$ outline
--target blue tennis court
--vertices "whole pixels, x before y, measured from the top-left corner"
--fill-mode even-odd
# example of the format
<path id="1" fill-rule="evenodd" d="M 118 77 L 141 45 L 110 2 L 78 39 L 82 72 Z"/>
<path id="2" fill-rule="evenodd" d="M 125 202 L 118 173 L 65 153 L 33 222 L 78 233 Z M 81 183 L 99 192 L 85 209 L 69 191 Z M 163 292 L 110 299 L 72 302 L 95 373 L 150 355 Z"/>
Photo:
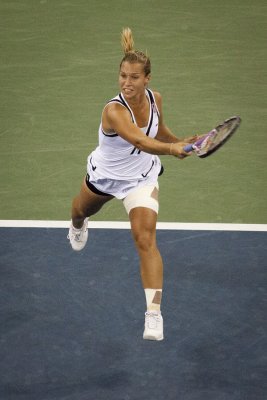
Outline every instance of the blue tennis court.
<path id="1" fill-rule="evenodd" d="M 267 395 L 266 372 L 266 276 L 267 232 L 168 230 L 158 230 L 158 241 L 165 263 L 165 282 L 162 308 L 164 319 L 165 340 L 161 343 L 142 340 L 145 306 L 145 299 L 139 276 L 138 258 L 132 243 L 130 231 L 126 229 L 90 229 L 87 247 L 80 253 L 73 253 L 66 238 L 67 229 L 31 228 L 2 228 L 0 229 L 1 251 L 0 264 L 1 276 L 0 287 L 1 303 L 0 398 L 4 400 L 135 400 L 139 399 L 194 400 L 265 400 Z"/>

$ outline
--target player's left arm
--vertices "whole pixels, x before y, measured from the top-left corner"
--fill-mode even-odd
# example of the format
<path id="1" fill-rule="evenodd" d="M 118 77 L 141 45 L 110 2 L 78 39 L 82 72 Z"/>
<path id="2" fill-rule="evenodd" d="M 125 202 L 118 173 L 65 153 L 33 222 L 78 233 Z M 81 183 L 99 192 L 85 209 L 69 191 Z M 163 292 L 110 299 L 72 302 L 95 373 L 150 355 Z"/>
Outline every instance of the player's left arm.
<path id="1" fill-rule="evenodd" d="M 192 136 L 185 138 L 178 138 L 170 129 L 165 123 L 163 119 L 162 104 L 162 98 L 159 92 L 153 92 L 155 97 L 156 102 L 159 112 L 159 119 L 158 132 L 156 136 L 156 139 L 162 142 L 169 143 L 175 143 L 180 142 L 193 143 L 197 140 L 197 135 Z"/>

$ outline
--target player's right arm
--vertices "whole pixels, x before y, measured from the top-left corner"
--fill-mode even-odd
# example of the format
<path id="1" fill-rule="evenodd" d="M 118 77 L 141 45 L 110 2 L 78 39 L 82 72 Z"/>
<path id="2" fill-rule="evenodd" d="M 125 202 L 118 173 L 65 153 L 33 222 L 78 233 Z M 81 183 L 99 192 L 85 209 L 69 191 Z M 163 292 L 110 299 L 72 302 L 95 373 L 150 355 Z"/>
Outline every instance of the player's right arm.
<path id="1" fill-rule="evenodd" d="M 127 141 L 140 150 L 151 154 L 162 155 L 173 155 L 177 157 L 183 158 L 188 155 L 182 148 L 187 144 L 182 142 L 176 143 L 165 143 L 145 135 L 140 128 L 133 123 L 129 112 L 124 106 L 116 103 L 110 103 L 105 109 L 103 113 L 102 122 L 103 128 L 106 132 L 110 132 L 114 131 L 125 140 Z"/>

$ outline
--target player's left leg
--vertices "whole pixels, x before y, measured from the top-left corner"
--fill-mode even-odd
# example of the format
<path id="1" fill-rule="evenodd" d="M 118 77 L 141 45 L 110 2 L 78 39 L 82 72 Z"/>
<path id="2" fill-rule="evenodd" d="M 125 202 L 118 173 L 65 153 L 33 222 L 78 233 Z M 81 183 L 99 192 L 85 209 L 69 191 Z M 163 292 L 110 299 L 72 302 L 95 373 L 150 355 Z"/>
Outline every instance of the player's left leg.
<path id="1" fill-rule="evenodd" d="M 157 214 L 151 209 L 143 207 L 136 207 L 130 211 L 129 217 L 131 225 L 131 229 L 135 244 L 140 257 L 140 263 L 142 283 L 144 288 L 152 288 L 156 289 L 158 288 L 162 289 L 163 279 L 163 265 L 161 256 L 157 246 L 156 237 L 156 230 Z"/>
<path id="2" fill-rule="evenodd" d="M 160 308 L 162 294 L 163 276 L 163 265 L 162 258 L 157 245 L 156 236 L 156 231 L 157 213 L 152 209 L 145 207 L 135 207 L 129 211 L 129 216 L 133 238 L 140 258 L 140 269 L 142 282 L 145 292 L 147 307 L 147 311 L 145 315 L 145 324 L 144 339 L 157 340 L 163 340 L 163 321 Z"/>

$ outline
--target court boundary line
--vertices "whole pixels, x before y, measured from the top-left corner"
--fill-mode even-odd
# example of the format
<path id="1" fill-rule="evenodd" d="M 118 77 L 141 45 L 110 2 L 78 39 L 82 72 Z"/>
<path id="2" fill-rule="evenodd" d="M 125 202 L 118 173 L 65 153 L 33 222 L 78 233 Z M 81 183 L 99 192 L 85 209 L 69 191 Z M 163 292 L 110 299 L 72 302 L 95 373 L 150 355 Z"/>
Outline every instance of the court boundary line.
<path id="1" fill-rule="evenodd" d="M 194 230 L 217 231 L 244 231 L 263 232 L 267 232 L 267 224 L 247 224 L 225 223 L 194 223 L 189 222 L 185 223 L 171 222 L 157 222 L 157 230 Z M 29 220 L 0 220 L 0 228 L 69 228 L 69 221 Z M 93 229 L 130 229 L 130 222 L 114 221 L 89 221 L 89 227 Z"/>

